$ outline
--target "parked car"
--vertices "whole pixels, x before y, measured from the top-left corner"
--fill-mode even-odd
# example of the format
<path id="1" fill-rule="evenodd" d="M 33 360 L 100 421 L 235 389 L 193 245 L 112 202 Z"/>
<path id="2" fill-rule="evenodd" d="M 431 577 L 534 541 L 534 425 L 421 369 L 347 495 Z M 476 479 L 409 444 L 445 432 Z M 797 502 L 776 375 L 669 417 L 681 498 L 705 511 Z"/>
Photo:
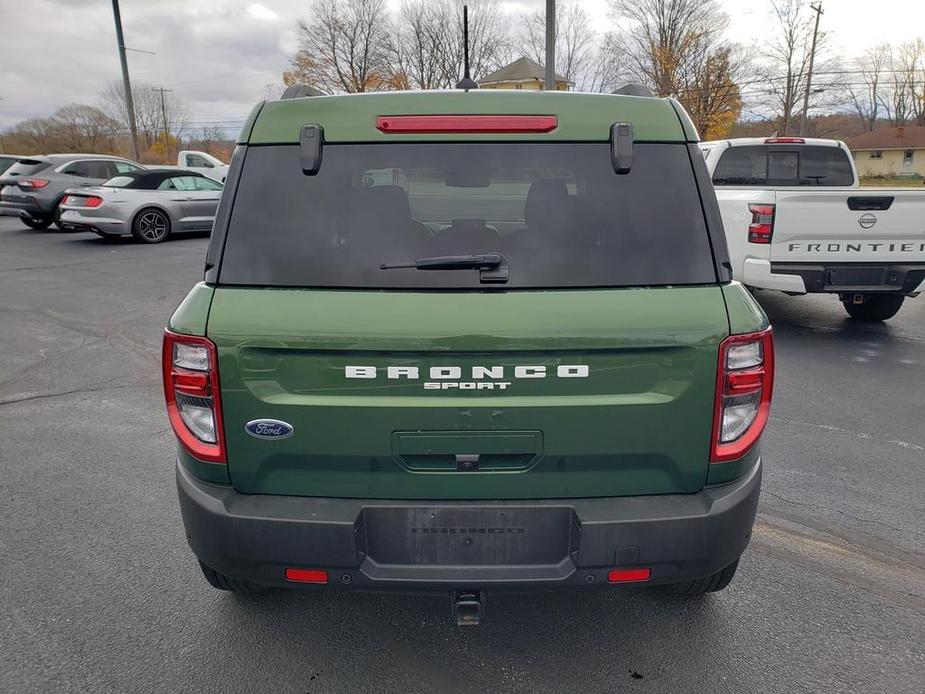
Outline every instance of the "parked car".
<path id="1" fill-rule="evenodd" d="M 835 140 L 777 137 L 736 139 L 701 143 L 719 202 L 735 278 L 753 288 L 777 290 L 790 294 L 821 293 L 837 294 L 850 317 L 868 322 L 889 319 L 899 311 L 906 297 L 913 297 L 925 290 L 925 240 L 922 221 L 925 216 L 925 192 L 908 188 L 860 188 L 854 161 L 845 143 Z"/>
<path id="2" fill-rule="evenodd" d="M 177 169 L 194 171 L 220 182 L 224 183 L 230 166 L 207 152 L 186 150 L 179 152 L 178 156 L 177 165 Z M 161 168 L 175 168 L 166 166 Z"/>
<path id="3" fill-rule="evenodd" d="M 159 169 L 152 169 L 124 174 L 110 179 L 98 187 L 68 190 L 61 204 L 60 224 L 65 231 L 90 231 L 104 237 L 133 236 L 136 240 L 146 243 L 159 243 L 175 232 L 210 231 L 222 191 L 222 184 L 198 173 Z"/>
<path id="4" fill-rule="evenodd" d="M 66 190 L 96 186 L 120 174 L 143 170 L 142 166 L 134 162 L 114 156 L 85 154 L 52 154 L 20 158 L 0 176 L 0 215 L 18 216 L 24 224 L 34 229 L 44 229 L 58 221 L 59 207 Z"/>
<path id="5" fill-rule="evenodd" d="M 729 583 L 750 537 L 761 480 L 759 440 L 769 415 L 774 361 L 769 321 L 748 291 L 731 277 L 719 213 L 690 118 L 675 100 L 575 93 L 475 90 L 337 96 L 268 102 L 255 111 L 236 149 L 207 255 L 205 276 L 173 313 L 165 333 L 163 370 L 168 416 L 178 440 L 177 480 L 186 536 L 210 584 L 219 589 L 247 592 L 270 586 L 326 586 L 330 589 L 425 592 L 450 595 L 459 623 L 477 623 L 483 609 L 482 593 L 671 584 L 683 595 L 720 590 Z"/>

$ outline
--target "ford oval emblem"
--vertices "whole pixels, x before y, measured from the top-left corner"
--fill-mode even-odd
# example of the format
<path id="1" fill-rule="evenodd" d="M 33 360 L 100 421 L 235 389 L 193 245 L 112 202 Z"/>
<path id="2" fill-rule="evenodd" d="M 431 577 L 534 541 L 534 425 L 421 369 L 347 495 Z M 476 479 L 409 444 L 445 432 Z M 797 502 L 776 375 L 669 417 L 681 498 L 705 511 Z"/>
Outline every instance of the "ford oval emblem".
<path id="1" fill-rule="evenodd" d="M 247 433 L 256 438 L 263 439 L 284 439 L 290 437 L 293 433 L 294 429 L 292 425 L 282 421 L 273 419 L 258 419 L 247 422 L 245 426 Z"/>

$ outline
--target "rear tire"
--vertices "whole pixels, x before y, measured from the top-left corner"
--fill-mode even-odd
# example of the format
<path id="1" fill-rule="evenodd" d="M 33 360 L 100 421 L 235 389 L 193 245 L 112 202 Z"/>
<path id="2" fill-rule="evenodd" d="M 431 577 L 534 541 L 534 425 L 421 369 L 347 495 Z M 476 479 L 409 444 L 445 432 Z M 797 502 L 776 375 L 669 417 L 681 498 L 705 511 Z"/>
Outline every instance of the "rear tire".
<path id="1" fill-rule="evenodd" d="M 165 212 L 156 208 L 145 208 L 136 215 L 132 225 L 132 234 L 137 241 L 150 244 L 163 242 L 170 234 L 170 221 Z"/>
<path id="2" fill-rule="evenodd" d="M 241 579 L 235 579 L 218 572 L 199 561 L 200 567 L 204 576 L 210 585 L 219 590 L 228 591 L 243 594 L 257 594 L 266 592 L 267 588 Z"/>
<path id="3" fill-rule="evenodd" d="M 733 563 L 717 572 L 707 577 L 676 584 L 673 586 L 676 593 L 681 595 L 694 596 L 720 591 L 729 585 L 736 572 L 739 561 L 737 558 Z"/>
<path id="4" fill-rule="evenodd" d="M 25 217 L 21 217 L 20 220 L 28 227 L 35 230 L 45 230 L 51 225 L 52 221 L 51 219 L 42 219 Z"/>
<path id="5" fill-rule="evenodd" d="M 845 309 L 852 319 L 868 322 L 884 321 L 895 316 L 903 304 L 905 297 L 897 294 L 864 294 L 864 303 L 856 304 L 847 301 L 843 302 Z"/>

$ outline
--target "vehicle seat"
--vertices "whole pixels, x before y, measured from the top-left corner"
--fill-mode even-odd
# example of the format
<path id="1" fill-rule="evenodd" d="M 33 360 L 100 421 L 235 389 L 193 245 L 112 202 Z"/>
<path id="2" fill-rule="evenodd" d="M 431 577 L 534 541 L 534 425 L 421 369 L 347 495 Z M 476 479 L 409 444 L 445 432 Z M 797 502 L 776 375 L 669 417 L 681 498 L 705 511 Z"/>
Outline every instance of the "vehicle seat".
<path id="1" fill-rule="evenodd" d="M 573 211 L 572 202 L 565 183 L 559 180 L 539 179 L 531 184 L 525 203 L 524 218 L 529 231 L 543 233 L 568 233 L 573 225 L 568 222 Z"/>
<path id="2" fill-rule="evenodd" d="M 408 195 L 404 188 L 396 185 L 384 185 L 355 188 L 351 197 L 351 210 L 347 211 L 347 222 L 341 236 L 347 247 L 371 248 L 392 253 L 398 252 L 403 257 L 414 252 L 431 239 L 429 228 L 412 218 Z"/>

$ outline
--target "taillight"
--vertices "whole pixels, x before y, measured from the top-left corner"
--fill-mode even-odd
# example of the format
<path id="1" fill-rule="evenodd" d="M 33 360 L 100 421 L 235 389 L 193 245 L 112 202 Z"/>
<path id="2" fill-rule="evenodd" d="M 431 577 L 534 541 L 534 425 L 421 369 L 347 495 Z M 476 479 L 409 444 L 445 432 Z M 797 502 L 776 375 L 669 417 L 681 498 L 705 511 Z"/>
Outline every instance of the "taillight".
<path id="1" fill-rule="evenodd" d="M 86 199 L 84 206 L 90 208 L 95 208 L 100 207 L 103 203 L 103 199 L 95 196 L 91 196 Z"/>
<path id="2" fill-rule="evenodd" d="M 759 439 L 769 418 L 773 386 L 774 364 L 773 340 L 771 327 L 761 332 L 730 336 L 720 344 L 713 428 L 711 458 L 712 463 L 724 462 L 738 459 L 747 453 Z"/>
<path id="3" fill-rule="evenodd" d="M 216 349 L 214 343 L 203 337 L 180 335 L 167 330 L 164 335 L 162 358 L 165 396 L 168 415 L 172 427 L 180 443 L 193 457 L 206 462 L 226 463 L 226 456 L 223 435 Z"/>
<path id="4" fill-rule="evenodd" d="M 49 183 L 47 179 L 27 178 L 23 179 L 17 179 L 16 184 L 21 188 L 45 188 Z"/>
<path id="5" fill-rule="evenodd" d="M 752 216 L 752 219 L 748 229 L 748 242 L 758 244 L 770 244 L 772 240 L 775 217 L 775 204 L 761 204 L 749 203 L 748 208 Z"/>

